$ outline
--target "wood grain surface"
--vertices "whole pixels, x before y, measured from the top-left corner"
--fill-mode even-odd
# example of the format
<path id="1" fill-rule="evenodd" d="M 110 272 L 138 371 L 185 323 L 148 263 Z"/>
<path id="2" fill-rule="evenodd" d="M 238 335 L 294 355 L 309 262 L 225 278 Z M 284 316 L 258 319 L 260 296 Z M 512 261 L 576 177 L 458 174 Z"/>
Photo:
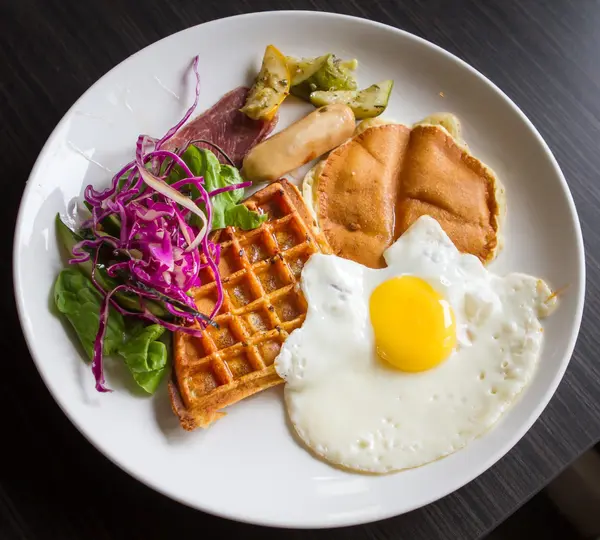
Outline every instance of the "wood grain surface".
<path id="1" fill-rule="evenodd" d="M 120 0 L 0 0 L 0 169 L 2 173 L 1 216 L 5 238 L 2 305 L 3 311 L 0 392 L 2 462 L 0 466 L 0 539 L 71 539 L 170 538 L 233 534 L 241 538 L 466 539 L 483 537 L 600 437 L 600 332 L 600 222 L 598 210 L 600 203 L 600 0 L 529 0 L 403 0 Z M 506 92 L 535 124 L 554 152 L 568 180 L 582 221 L 588 266 L 587 302 L 581 334 L 568 372 L 546 411 L 525 438 L 498 464 L 464 488 L 434 504 L 404 516 L 369 525 L 333 531 L 284 531 L 238 524 L 204 514 L 175 503 L 135 481 L 96 451 L 68 421 L 47 391 L 30 358 L 19 327 L 13 299 L 9 256 L 18 204 L 32 164 L 51 130 L 71 105 L 95 80 L 134 52 L 167 35 L 202 22 L 239 13 L 272 9 L 307 9 L 352 14 L 394 25 L 438 44 L 473 65 Z"/>

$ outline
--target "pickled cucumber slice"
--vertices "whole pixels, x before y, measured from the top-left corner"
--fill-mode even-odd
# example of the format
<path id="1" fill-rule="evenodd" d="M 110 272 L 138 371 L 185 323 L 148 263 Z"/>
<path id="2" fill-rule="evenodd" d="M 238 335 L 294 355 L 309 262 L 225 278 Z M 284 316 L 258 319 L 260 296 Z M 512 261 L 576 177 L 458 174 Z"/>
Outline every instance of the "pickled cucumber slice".
<path id="1" fill-rule="evenodd" d="M 317 71 L 327 62 L 329 55 L 326 55 L 314 58 L 302 58 L 300 59 L 292 57 L 286 57 L 286 59 L 291 78 L 291 86 L 293 87 L 299 85 L 307 79 L 313 76 L 316 71 Z"/>
<path id="2" fill-rule="evenodd" d="M 294 64 L 296 69 L 300 68 L 301 76 L 297 77 L 291 87 L 291 93 L 299 97 L 308 101 L 312 92 L 317 91 L 340 91 L 355 90 L 357 87 L 351 68 L 357 65 L 357 61 L 343 61 L 338 59 L 332 54 L 328 54 L 323 57 L 319 57 L 312 62 L 307 63 L 306 61 Z"/>
<path id="3" fill-rule="evenodd" d="M 333 55 L 330 55 L 324 65 L 313 76 L 318 90 L 331 91 L 354 90 L 358 87 L 351 68 L 345 67 L 344 63 Z"/>
<path id="4" fill-rule="evenodd" d="M 261 69 L 250 91 L 244 107 L 239 110 L 254 120 L 269 120 L 273 118 L 279 107 L 290 91 L 290 75 L 285 56 L 273 45 L 268 45 L 263 58 Z"/>
<path id="5" fill-rule="evenodd" d="M 393 86 L 393 80 L 386 80 L 371 86 L 361 91 L 315 91 L 310 94 L 310 100 L 312 104 L 318 107 L 338 103 L 342 103 L 348 105 L 353 111 L 357 119 L 373 118 L 380 115 L 387 107 Z"/>

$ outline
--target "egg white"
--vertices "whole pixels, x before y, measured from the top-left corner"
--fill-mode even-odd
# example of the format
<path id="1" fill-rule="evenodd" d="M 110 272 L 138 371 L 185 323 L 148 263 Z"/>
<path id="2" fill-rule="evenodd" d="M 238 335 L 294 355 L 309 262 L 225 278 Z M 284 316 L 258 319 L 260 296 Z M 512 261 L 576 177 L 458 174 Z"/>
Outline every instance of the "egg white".
<path id="1" fill-rule="evenodd" d="M 359 471 L 383 473 L 422 465 L 452 453 L 489 429 L 516 398 L 533 376 L 541 352 L 543 332 L 539 319 L 549 313 L 555 302 L 548 285 L 535 277 L 515 273 L 502 278 L 490 273 L 475 256 L 460 254 L 436 220 L 424 215 L 385 252 L 386 269 L 374 270 L 336 256 L 316 254 L 305 265 L 302 275 L 302 288 L 309 306 L 305 324 L 290 335 L 275 362 L 277 373 L 286 380 L 285 397 L 289 416 L 299 436 L 310 449 L 330 462 Z M 369 316 L 369 298 L 374 288 L 387 279 L 403 275 L 414 275 L 426 280 L 449 302 L 455 314 L 458 344 L 451 356 L 435 368 L 419 373 L 404 373 L 387 366 L 376 356 L 373 332 Z"/>

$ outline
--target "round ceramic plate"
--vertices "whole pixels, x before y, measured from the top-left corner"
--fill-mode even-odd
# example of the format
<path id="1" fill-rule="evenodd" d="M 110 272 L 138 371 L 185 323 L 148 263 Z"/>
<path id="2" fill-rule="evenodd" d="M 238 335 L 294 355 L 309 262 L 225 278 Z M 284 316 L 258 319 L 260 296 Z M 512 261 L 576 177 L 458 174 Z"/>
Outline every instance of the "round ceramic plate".
<path id="1" fill-rule="evenodd" d="M 24 333 L 36 365 L 54 398 L 75 425 L 102 452 L 131 475 L 164 494 L 193 507 L 222 516 L 254 523 L 294 527 L 326 527 L 361 523 L 397 515 L 437 500 L 475 478 L 502 457 L 527 431 L 550 400 L 570 360 L 580 323 L 584 296 L 584 255 L 580 228 L 571 194 L 552 154 L 532 124 L 502 92 L 468 65 L 428 42 L 391 27 L 361 19 L 313 12 L 269 12 L 218 20 L 180 32 L 142 50 L 109 72 L 82 96 L 59 123 L 43 149 L 28 180 L 18 220 L 14 252 L 15 292 Z M 437 111 L 454 111 L 463 122 L 465 138 L 473 153 L 494 169 L 505 184 L 508 202 L 506 246 L 490 269 L 500 274 L 514 270 L 542 277 L 555 287 L 569 286 L 555 314 L 545 322 L 545 347 L 535 379 L 493 430 L 454 455 L 420 468 L 386 476 L 367 476 L 340 471 L 316 459 L 296 442 L 287 426 L 281 387 L 261 393 L 230 408 L 226 417 L 207 430 L 188 433 L 181 430 L 171 410 L 164 385 L 151 399 L 134 393 L 116 362 L 109 365 L 108 380 L 112 394 L 96 394 L 91 372 L 71 331 L 49 308 L 53 281 L 62 266 L 53 223 L 56 212 L 67 214 L 87 184 L 106 186 L 113 172 L 130 159 L 139 133 L 160 136 L 180 118 L 193 99 L 193 78 L 189 70 L 194 54 L 200 57 L 201 92 L 198 113 L 216 102 L 221 95 L 241 84 L 250 84 L 269 42 L 293 56 L 315 56 L 328 52 L 359 60 L 358 80 L 362 87 L 391 77 L 396 82 L 386 116 L 409 124 Z M 279 129 L 309 111 L 311 106 L 284 103 Z"/>

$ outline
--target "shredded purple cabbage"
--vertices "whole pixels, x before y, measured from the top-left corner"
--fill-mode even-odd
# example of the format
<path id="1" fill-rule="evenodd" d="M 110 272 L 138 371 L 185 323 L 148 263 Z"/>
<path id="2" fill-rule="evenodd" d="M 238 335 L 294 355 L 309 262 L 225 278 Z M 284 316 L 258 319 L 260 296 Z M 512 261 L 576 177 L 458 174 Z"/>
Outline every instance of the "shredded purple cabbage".
<path id="1" fill-rule="evenodd" d="M 248 187 L 249 182 L 206 192 L 203 178 L 194 176 L 181 157 L 182 152 L 177 153 L 161 149 L 190 117 L 198 104 L 200 82 L 197 55 L 191 67 L 196 78 L 195 100 L 183 118 L 159 140 L 142 134 L 137 140 L 135 158 L 121 169 L 113 178 L 109 187 L 101 192 L 90 186 L 85 187 L 84 197 L 93 215 L 82 225 L 97 237 L 81 241 L 73 249 L 71 263 L 80 263 L 90 260 L 90 253 L 95 253 L 92 272 L 92 281 L 103 297 L 98 333 L 95 340 L 92 370 L 96 380 L 96 389 L 101 392 L 109 391 L 105 385 L 102 361 L 104 336 L 110 305 L 123 315 L 139 317 L 161 325 L 171 331 L 181 331 L 198 337 L 207 322 L 179 309 L 183 304 L 197 311 L 194 300 L 188 293 L 191 288 L 201 284 L 199 274 L 202 268 L 210 268 L 216 279 L 217 301 L 209 319 L 217 314 L 223 303 L 223 290 L 218 271 L 221 247 L 210 241 L 209 236 L 212 210 L 211 197 L 227 191 Z M 108 275 L 113 278 L 126 276 L 125 283 L 107 291 L 98 282 L 96 271 L 100 250 L 105 244 L 122 258 L 106 268 Z M 187 177 L 171 185 L 169 189 L 179 191 L 192 185 L 201 196 L 191 205 L 178 197 L 171 197 L 168 190 L 155 182 L 164 183 L 173 165 L 178 165 Z M 158 296 L 170 314 L 185 321 L 183 325 L 161 319 L 147 309 L 146 300 L 159 300 Z M 132 312 L 119 305 L 114 296 L 118 291 L 139 297 L 141 312 Z M 99 224 L 111 216 L 119 220 L 120 234 L 118 238 L 108 235 Z M 202 207 L 204 226 L 200 229 L 190 218 L 192 213 L 198 214 Z M 160 171 L 167 165 L 162 177 Z"/>
<path id="2" fill-rule="evenodd" d="M 102 302 L 99 317 L 99 325 L 94 344 L 94 351 L 91 368 L 96 381 L 96 385 L 95 387 L 98 392 L 107 392 L 111 391 L 105 386 L 105 381 L 103 369 L 103 345 L 104 337 L 108 320 L 108 316 L 110 305 L 112 295 L 120 290 L 126 288 L 123 286 L 117 286 L 116 288 L 106 294 Z"/>
<path id="3" fill-rule="evenodd" d="M 239 189 L 244 189 L 251 186 L 253 182 L 241 182 L 243 183 L 235 184 L 216 189 L 208 193 L 208 196 L 211 197 L 215 196 L 221 193 L 232 191 Z"/>

